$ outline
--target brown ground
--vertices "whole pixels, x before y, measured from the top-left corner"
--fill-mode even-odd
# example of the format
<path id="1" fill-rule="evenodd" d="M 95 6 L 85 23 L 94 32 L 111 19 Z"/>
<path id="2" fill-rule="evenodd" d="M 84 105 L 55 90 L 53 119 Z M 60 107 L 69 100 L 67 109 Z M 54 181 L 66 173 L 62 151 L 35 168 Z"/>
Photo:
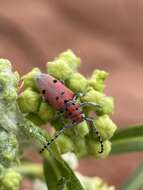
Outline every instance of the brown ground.
<path id="1" fill-rule="evenodd" d="M 107 82 L 107 94 L 115 97 L 115 103 L 116 107 L 113 119 L 117 123 L 119 127 L 124 127 L 130 124 L 138 123 L 142 122 L 143 107 L 142 94 L 143 68 L 142 64 L 143 58 L 143 24 L 142 20 L 143 16 L 143 2 L 139 0 L 116 0 L 118 1 L 110 0 L 89 0 L 85 2 L 81 0 L 72 1 L 66 0 L 44 0 L 38 1 L 30 0 L 20 1 L 16 0 L 10 1 L 4 1 L 0 0 L 0 57 L 11 59 L 15 68 L 22 74 L 29 71 L 33 67 L 37 66 L 44 69 L 46 61 L 51 59 L 59 53 L 69 48 L 76 52 L 83 60 L 82 66 L 80 71 L 85 75 L 89 75 L 94 68 L 104 69 L 110 72 L 110 76 Z M 81 162 L 80 170 L 84 173 L 91 176 L 96 175 L 101 176 L 112 184 L 117 185 L 121 184 L 124 180 L 142 160 L 143 154 L 141 153 L 131 154 L 111 157 L 104 161 L 95 161 L 91 160 L 90 164 L 85 161 Z"/>

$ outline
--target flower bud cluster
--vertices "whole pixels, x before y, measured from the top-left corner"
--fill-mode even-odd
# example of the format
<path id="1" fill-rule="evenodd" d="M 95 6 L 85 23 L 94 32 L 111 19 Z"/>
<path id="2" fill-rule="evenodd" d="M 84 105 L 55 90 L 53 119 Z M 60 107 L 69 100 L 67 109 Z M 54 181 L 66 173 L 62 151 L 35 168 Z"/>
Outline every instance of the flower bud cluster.
<path id="1" fill-rule="evenodd" d="M 63 80 L 66 86 L 76 93 L 82 93 L 85 95 L 78 100 L 84 102 L 91 102 L 96 103 L 100 105 L 100 107 L 96 107 L 90 106 L 84 109 L 86 116 L 89 116 L 91 112 L 96 113 L 95 118 L 93 120 L 95 128 L 97 128 L 101 136 L 104 141 L 104 150 L 102 154 L 99 153 L 100 148 L 100 144 L 95 136 L 95 134 L 91 136 L 91 131 L 89 126 L 85 121 L 79 124 L 73 129 L 68 131 L 57 139 L 57 143 L 60 148 L 61 153 L 72 151 L 76 153 L 80 157 L 82 157 L 90 154 L 98 158 L 104 158 L 110 153 L 111 149 L 111 144 L 110 139 L 113 135 L 116 129 L 116 125 L 114 123 L 111 119 L 109 115 L 113 113 L 114 105 L 113 98 L 108 96 L 104 93 L 105 85 L 105 80 L 109 74 L 105 71 L 97 70 L 93 71 L 91 78 L 86 78 L 81 74 L 77 70 L 81 62 L 80 58 L 75 55 L 71 50 L 66 50 L 68 51 L 62 53 L 52 61 L 47 63 L 47 73 L 51 75 L 60 80 Z M 34 68 L 32 71 L 23 77 L 24 82 L 25 86 L 25 91 L 22 92 L 18 98 L 18 103 L 20 108 L 22 112 L 27 114 L 27 118 L 34 122 L 36 124 L 41 125 L 50 122 L 55 128 L 57 131 L 63 127 L 62 121 L 60 117 L 56 117 L 56 111 L 49 104 L 44 102 L 41 95 L 38 91 L 34 78 L 37 74 L 41 72 L 38 68 Z M 61 118 L 66 122 L 67 122 L 65 118 Z"/>

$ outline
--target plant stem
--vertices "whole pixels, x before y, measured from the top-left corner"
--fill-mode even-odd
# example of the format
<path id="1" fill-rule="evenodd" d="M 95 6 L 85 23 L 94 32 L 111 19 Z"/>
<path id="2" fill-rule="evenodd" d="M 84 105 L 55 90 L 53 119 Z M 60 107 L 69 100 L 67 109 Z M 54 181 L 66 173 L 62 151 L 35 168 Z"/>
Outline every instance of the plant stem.
<path id="1" fill-rule="evenodd" d="M 42 180 L 44 180 L 43 170 L 43 166 L 41 164 L 35 163 L 22 163 L 22 165 L 14 169 L 21 174 L 21 175 L 30 177 L 31 178 L 38 178 Z"/>

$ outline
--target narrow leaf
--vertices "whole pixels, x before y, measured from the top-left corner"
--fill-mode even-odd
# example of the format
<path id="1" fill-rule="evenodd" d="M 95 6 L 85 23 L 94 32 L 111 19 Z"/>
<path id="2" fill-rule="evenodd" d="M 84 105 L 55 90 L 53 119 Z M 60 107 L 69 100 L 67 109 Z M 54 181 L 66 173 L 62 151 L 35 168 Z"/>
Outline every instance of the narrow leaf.
<path id="1" fill-rule="evenodd" d="M 112 140 L 123 139 L 124 138 L 137 137 L 135 136 L 139 137 L 137 136 L 143 136 L 143 125 L 136 125 L 134 126 L 129 127 L 125 128 L 122 128 L 117 130 L 112 138 Z"/>
<path id="2" fill-rule="evenodd" d="M 48 188 L 48 190 L 64 190 L 66 187 L 66 190 L 84 190 L 80 182 L 72 170 L 68 165 L 60 156 L 54 155 L 50 156 L 49 154 L 45 156 L 47 157 L 46 158 L 44 162 L 44 172 L 46 181 Z"/>
<path id="3" fill-rule="evenodd" d="M 143 151 L 143 137 L 134 137 L 136 138 L 121 139 L 122 140 L 113 141 L 112 144 L 112 149 L 111 153 L 114 154 L 128 153 L 131 152 Z"/>
<path id="4" fill-rule="evenodd" d="M 47 186 L 48 186 L 48 190 L 57 190 L 57 185 L 59 176 L 60 176 L 59 172 L 56 167 L 53 161 L 50 157 L 46 157 L 48 158 L 44 160 L 44 173 Z"/>
<path id="5" fill-rule="evenodd" d="M 127 181 L 121 186 L 120 190 L 139 190 L 143 185 L 143 164 L 141 164 L 133 174 L 133 175 L 129 177 Z"/>
<path id="6" fill-rule="evenodd" d="M 115 154 L 131 152 L 143 151 L 143 125 L 138 125 L 140 126 L 127 127 L 129 128 L 121 129 L 117 130 L 117 131 L 112 139 L 111 138 L 112 144 L 112 152 L 110 153 Z"/>
<path id="7" fill-rule="evenodd" d="M 72 189 L 77 190 L 84 190 L 84 189 L 79 180 L 75 175 L 71 168 L 70 168 L 66 162 L 64 162 L 69 171 L 70 175 L 70 182 L 69 180 L 67 184 L 68 190 L 74 190 Z"/>

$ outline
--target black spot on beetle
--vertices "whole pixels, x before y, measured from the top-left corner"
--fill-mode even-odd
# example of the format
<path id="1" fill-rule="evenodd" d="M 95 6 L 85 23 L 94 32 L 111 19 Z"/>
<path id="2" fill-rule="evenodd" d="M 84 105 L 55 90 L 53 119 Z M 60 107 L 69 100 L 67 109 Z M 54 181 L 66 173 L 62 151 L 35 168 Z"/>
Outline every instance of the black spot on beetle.
<path id="1" fill-rule="evenodd" d="M 59 82 L 55 79 L 52 81 L 55 83 Z"/>
<path id="2" fill-rule="evenodd" d="M 64 100 L 64 103 L 67 103 L 68 101 L 69 100 Z"/>
<path id="3" fill-rule="evenodd" d="M 61 95 L 64 95 L 65 93 L 66 92 L 61 92 Z"/>
<path id="4" fill-rule="evenodd" d="M 78 110 L 78 108 L 75 109 Z"/>
<path id="5" fill-rule="evenodd" d="M 42 90 L 42 94 L 46 94 L 46 90 Z"/>
<path id="6" fill-rule="evenodd" d="M 58 98 L 60 97 L 56 97 L 56 100 L 60 99 Z"/>
<path id="7" fill-rule="evenodd" d="M 72 105 L 75 105 L 75 103 L 72 103 Z"/>

